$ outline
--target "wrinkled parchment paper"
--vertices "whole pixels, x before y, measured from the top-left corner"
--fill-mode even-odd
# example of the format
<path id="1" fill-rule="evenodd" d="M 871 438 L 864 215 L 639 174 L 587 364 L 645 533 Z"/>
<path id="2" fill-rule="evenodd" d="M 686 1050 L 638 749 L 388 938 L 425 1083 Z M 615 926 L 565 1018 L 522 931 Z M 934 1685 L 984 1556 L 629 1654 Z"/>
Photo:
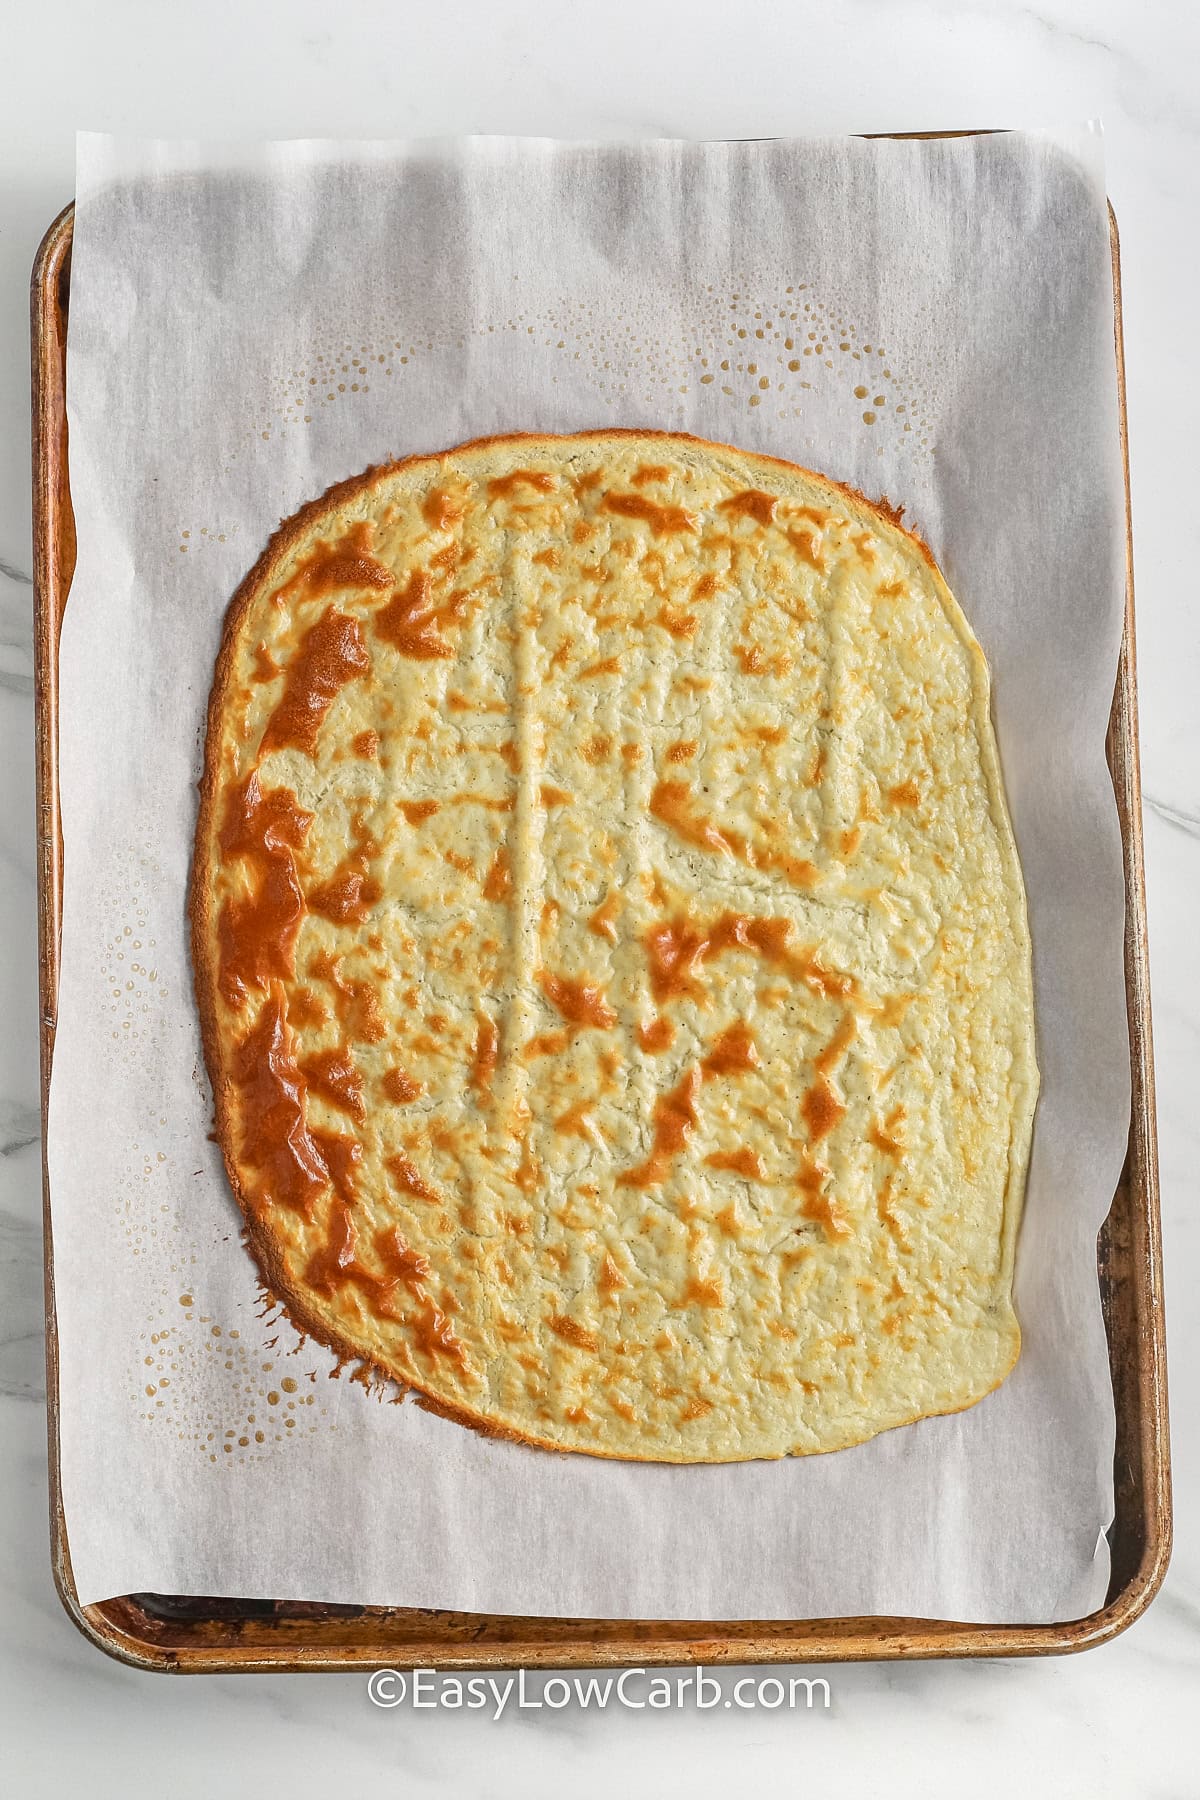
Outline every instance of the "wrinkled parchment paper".
<path id="1" fill-rule="evenodd" d="M 61 1368 L 62 1493 L 80 1599 L 149 1590 L 552 1614 L 712 1618 L 896 1614 L 1004 1621 L 1074 1618 L 1100 1604 L 1107 1585 L 1113 1414 L 1093 1246 L 1120 1170 L 1129 1114 L 1118 828 L 1103 746 L 1121 629 L 1121 519 L 1109 249 L 1099 137 L 1092 129 L 932 142 L 813 140 L 603 145 L 511 140 L 245 147 L 80 139 L 68 365 L 70 471 L 80 549 L 61 645 L 61 774 L 66 886 L 50 1154 Z M 381 1404 L 263 1309 L 215 1147 L 190 981 L 184 905 L 206 700 L 225 602 L 282 515 L 371 462 L 503 430 L 559 431 L 608 425 L 679 428 L 793 459 L 900 503 L 931 544 L 991 660 L 1003 767 L 1030 896 L 1043 1085 L 1016 1279 L 1025 1350 L 1010 1380 L 983 1404 L 826 1457 L 715 1468 L 627 1465 L 491 1442 L 409 1405 Z"/>

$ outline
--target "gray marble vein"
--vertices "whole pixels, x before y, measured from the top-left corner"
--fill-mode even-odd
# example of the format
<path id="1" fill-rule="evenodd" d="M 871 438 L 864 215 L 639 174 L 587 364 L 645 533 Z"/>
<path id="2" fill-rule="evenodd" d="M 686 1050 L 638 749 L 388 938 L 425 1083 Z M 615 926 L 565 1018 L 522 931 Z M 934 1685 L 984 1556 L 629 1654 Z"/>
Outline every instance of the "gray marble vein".
<path id="1" fill-rule="evenodd" d="M 32 1145 L 40 1143 L 41 1135 L 40 1107 L 5 1097 L 0 1099 L 0 1157 L 7 1158 Z"/>
<path id="2" fill-rule="evenodd" d="M 1147 808 L 1166 823 L 1191 836 L 1200 837 L 1200 814 L 1172 806 L 1143 790 L 1143 800 Z"/>

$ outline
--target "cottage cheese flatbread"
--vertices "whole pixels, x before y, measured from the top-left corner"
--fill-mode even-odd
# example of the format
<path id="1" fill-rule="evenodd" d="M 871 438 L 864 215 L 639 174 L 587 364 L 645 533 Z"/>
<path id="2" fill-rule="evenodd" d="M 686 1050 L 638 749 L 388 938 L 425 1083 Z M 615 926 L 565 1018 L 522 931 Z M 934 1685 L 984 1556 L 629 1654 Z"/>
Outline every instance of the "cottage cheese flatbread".
<path id="1" fill-rule="evenodd" d="M 929 554 L 888 509 L 796 466 L 681 436 L 614 432 L 492 439 L 371 471 L 334 489 L 283 526 L 232 602 L 214 681 L 192 887 L 195 972 L 220 1143 L 265 1281 L 301 1327 L 465 1423 L 548 1447 L 633 1459 L 721 1461 L 835 1450 L 912 1419 L 971 1406 L 1005 1377 L 1020 1349 L 1010 1283 L 1036 1091 L 1030 950 L 1021 875 L 1003 797 L 982 654 Z"/>

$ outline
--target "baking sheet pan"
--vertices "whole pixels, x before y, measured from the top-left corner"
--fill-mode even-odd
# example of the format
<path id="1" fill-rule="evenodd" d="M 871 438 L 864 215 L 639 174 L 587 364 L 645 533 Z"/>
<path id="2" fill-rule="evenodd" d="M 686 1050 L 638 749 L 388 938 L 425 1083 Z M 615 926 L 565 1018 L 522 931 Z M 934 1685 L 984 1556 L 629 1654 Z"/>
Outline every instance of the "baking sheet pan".
<path id="1" fill-rule="evenodd" d="M 1116 1400 L 1115 1517 L 1110 1533 L 1112 1577 L 1104 1608 L 1083 1621 L 1028 1627 L 880 1618 L 719 1623 L 563 1620 L 290 1602 L 218 1600 L 136 1594 L 81 1609 L 74 1595 L 57 1476 L 56 1354 L 49 1203 L 45 1194 L 48 1370 L 52 1523 L 56 1578 L 65 1604 L 81 1628 L 104 1648 L 144 1666 L 171 1669 L 349 1668 L 384 1663 L 396 1666 L 583 1666 L 688 1662 L 734 1662 L 1047 1653 L 1084 1647 L 1113 1635 L 1138 1615 L 1160 1583 L 1169 1551 L 1170 1515 L 1152 1074 L 1137 755 L 1131 547 L 1127 518 L 1126 626 L 1108 743 L 1123 838 L 1127 895 L 1125 955 L 1133 1101 L 1126 1165 L 1098 1245 L 1099 1273 Z M 48 231 L 35 265 L 33 286 L 36 647 L 42 1087 L 44 1110 L 54 1040 L 62 860 L 57 787 L 57 642 L 74 564 L 74 539 L 65 450 L 65 350 L 72 223 L 70 207 Z M 1123 454 L 1125 445 L 1118 244 L 1111 220 Z"/>

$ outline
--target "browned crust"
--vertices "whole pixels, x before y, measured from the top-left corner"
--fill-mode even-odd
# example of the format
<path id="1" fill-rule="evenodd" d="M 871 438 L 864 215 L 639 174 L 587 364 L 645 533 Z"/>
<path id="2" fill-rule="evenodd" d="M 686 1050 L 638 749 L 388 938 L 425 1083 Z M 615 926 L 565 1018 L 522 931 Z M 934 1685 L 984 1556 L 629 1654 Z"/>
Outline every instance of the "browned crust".
<path id="1" fill-rule="evenodd" d="M 400 1373 L 345 1339 L 287 1278 L 279 1249 L 254 1212 L 240 1178 L 229 1107 L 230 1082 L 224 1068 L 213 994 L 216 978 L 208 952 L 212 939 L 208 885 L 200 876 L 203 855 L 212 836 L 222 716 L 242 623 L 260 589 L 272 583 L 281 564 L 319 518 L 402 472 L 501 446 L 536 446 L 634 439 L 652 445 L 675 444 L 733 455 L 742 461 L 804 476 L 825 486 L 874 515 L 886 529 L 908 538 L 941 580 L 940 571 L 929 547 L 917 533 L 900 523 L 900 512 L 885 499 L 874 503 L 854 488 L 793 462 L 680 432 L 644 431 L 632 428 L 601 428 L 568 434 L 515 432 L 475 438 L 435 453 L 419 454 L 375 466 L 333 485 L 281 523 L 231 599 L 226 611 L 207 712 L 204 767 L 198 786 L 200 800 L 193 851 L 188 904 L 193 972 L 205 1061 L 213 1093 L 215 1130 L 230 1186 L 245 1220 L 245 1239 L 264 1282 L 297 1330 L 332 1349 L 340 1367 L 353 1363 L 415 1395 L 421 1408 L 493 1438 L 522 1443 L 541 1449 L 626 1461 L 703 1463 L 725 1461 L 714 1457 L 674 1458 L 566 1444 L 527 1433 L 440 1397 L 407 1371 Z M 938 1414 L 920 1410 L 888 1430 Z M 999 1386 L 1017 1359 L 1019 1340 L 1010 1365 L 987 1392 Z M 987 1394 L 942 1412 L 966 1411 Z M 862 1440 L 850 1438 L 844 1446 L 828 1446 L 811 1454 L 825 1454 Z"/>

